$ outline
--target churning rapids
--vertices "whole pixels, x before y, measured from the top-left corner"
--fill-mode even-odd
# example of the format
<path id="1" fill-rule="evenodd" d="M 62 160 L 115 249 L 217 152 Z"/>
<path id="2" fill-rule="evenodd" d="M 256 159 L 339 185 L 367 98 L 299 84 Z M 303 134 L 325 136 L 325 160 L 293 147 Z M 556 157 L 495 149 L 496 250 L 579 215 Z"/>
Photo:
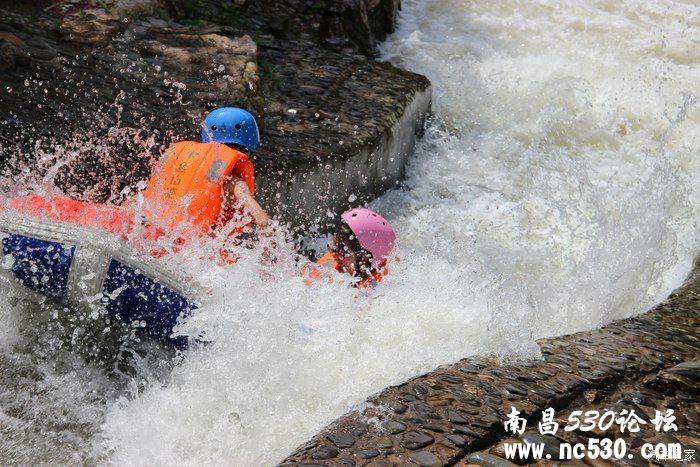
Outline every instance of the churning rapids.
<path id="1" fill-rule="evenodd" d="M 398 232 L 400 262 L 386 283 L 366 294 L 339 284 L 308 288 L 299 281 L 292 247 L 277 248 L 278 265 L 261 276 L 254 251 L 234 267 L 220 268 L 193 262 L 188 266 L 210 294 L 192 320 L 178 330 L 184 334 L 206 333 L 214 343 L 175 355 L 159 353 L 132 356 L 135 372 L 117 381 L 62 343 L 50 318 L 54 310 L 34 310 L 0 296 L 0 463 L 89 462 L 140 465 L 207 464 L 270 465 L 312 434 L 380 388 L 476 352 L 537 357 L 535 339 L 594 327 L 645 311 L 682 283 L 700 246 L 700 109 L 697 92 L 700 88 L 700 9 L 695 2 L 528 1 L 405 0 L 398 31 L 382 46 L 385 59 L 429 77 L 434 85 L 434 117 L 414 156 L 405 185 L 374 202 L 373 207 L 390 218 Z"/>

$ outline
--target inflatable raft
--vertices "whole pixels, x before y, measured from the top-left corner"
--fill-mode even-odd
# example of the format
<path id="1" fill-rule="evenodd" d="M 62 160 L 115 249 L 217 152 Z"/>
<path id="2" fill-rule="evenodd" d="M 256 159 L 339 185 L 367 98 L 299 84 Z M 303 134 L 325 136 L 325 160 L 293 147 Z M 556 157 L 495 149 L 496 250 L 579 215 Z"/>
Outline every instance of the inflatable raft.
<path id="1" fill-rule="evenodd" d="M 120 207 L 82 202 L 57 196 L 49 197 L 34 196 L 10 199 L 5 208 L 0 210 L 0 236 L 3 255 L 0 270 L 3 280 L 16 289 L 20 298 L 40 303 L 49 299 L 72 307 L 99 311 L 137 327 L 142 328 L 142 332 L 167 344 L 180 346 L 186 344 L 186 337 L 172 337 L 173 327 L 197 306 L 180 277 L 164 265 L 158 257 L 163 255 L 143 245 L 163 237 L 165 232 L 147 225 L 140 216 Z"/>

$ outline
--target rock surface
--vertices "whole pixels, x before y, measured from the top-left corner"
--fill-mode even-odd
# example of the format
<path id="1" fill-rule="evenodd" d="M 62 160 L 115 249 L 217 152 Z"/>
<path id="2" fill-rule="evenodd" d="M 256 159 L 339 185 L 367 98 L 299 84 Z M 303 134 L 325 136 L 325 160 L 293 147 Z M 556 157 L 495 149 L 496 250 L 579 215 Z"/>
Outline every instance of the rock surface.
<path id="1" fill-rule="evenodd" d="M 175 17 L 181 20 L 203 19 L 214 21 L 223 17 L 229 22 L 235 22 L 241 27 L 245 27 L 245 22 L 249 20 L 255 23 L 268 33 L 279 39 L 285 39 L 302 36 L 308 39 L 339 50 L 355 48 L 368 55 L 376 55 L 376 46 L 394 31 L 400 0 L 277 0 L 273 2 L 266 0 L 238 0 L 234 2 L 223 2 L 215 0 L 201 0 L 194 2 L 187 0 L 168 0 L 168 4 Z"/>
<path id="2" fill-rule="evenodd" d="M 506 364 L 484 357 L 472 357 L 387 389 L 369 399 L 361 412 L 352 412 L 340 418 L 311 441 L 316 446 L 326 446 L 325 431 L 341 431 L 350 424 L 367 423 L 368 430 L 321 465 L 347 465 L 346 460 L 352 460 L 352 465 L 465 465 L 504 466 L 535 464 L 544 467 L 565 462 L 557 460 L 561 443 L 588 443 L 589 437 L 623 439 L 632 457 L 617 461 L 586 458 L 565 463 L 573 465 L 651 465 L 640 455 L 643 443 L 679 442 L 686 449 L 695 449 L 695 462 L 700 441 L 700 388 L 697 383 L 700 354 L 700 258 L 686 284 L 652 310 L 638 317 L 614 322 L 600 329 L 538 341 L 543 357 L 541 361 Z M 638 432 L 613 427 L 589 430 L 575 429 L 564 431 L 573 410 L 603 412 L 608 409 L 618 417 L 634 413 L 643 421 Z M 505 459 L 504 442 L 542 442 L 551 459 Z M 517 437 L 505 432 L 503 423 L 513 407 L 527 420 L 528 431 Z M 553 408 L 559 429 L 554 436 L 539 434 L 538 427 L 544 409 Z M 654 426 L 654 417 L 673 409 L 678 429 L 665 433 Z M 280 465 L 303 465 L 310 461 L 306 451 L 298 450 L 283 461 Z"/>
<path id="3" fill-rule="evenodd" d="M 377 40 L 392 30 L 398 4 L 396 0 L 319 1 L 285 0 L 273 3 L 253 0 L 232 2 L 159 0 L 70 0 L 30 5 L 1 1 L 0 46 L 0 105 L 9 111 L 0 119 L 0 173 L 31 186 L 37 178 L 52 177 L 59 188 L 73 197 L 118 204 L 148 178 L 153 162 L 173 139 L 198 139 L 198 125 L 205 113 L 216 106 L 233 105 L 249 108 L 259 120 L 263 145 L 254 158 L 261 201 L 274 215 L 308 229 L 330 223 L 327 212 L 336 212 L 377 196 L 403 178 L 405 164 L 430 105 L 430 84 L 425 78 L 368 58 Z"/>

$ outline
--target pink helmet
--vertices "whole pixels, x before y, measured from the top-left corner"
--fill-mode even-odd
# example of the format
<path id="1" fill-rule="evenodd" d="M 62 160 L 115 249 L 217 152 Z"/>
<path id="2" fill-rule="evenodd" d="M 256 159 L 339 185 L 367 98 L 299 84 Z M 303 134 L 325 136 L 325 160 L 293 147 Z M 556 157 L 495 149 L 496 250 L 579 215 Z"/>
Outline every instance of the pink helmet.
<path id="1" fill-rule="evenodd" d="M 373 211 L 365 208 L 356 208 L 345 212 L 341 215 L 341 219 L 345 222 L 356 236 L 362 248 L 368 251 L 372 254 L 372 267 L 377 268 L 382 267 L 385 263 L 394 246 L 395 238 L 396 237 L 393 229 L 388 221 Z"/>

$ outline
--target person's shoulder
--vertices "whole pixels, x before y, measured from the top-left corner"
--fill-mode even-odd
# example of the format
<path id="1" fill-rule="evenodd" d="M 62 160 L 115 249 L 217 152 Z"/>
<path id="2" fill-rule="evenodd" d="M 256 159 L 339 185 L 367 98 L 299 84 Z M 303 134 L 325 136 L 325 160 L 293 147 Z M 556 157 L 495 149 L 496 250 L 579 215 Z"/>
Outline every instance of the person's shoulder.
<path id="1" fill-rule="evenodd" d="M 185 140 L 183 141 L 178 141 L 172 142 L 166 151 L 165 150 L 166 154 L 176 154 L 197 153 L 201 153 L 203 148 L 208 143 L 202 143 L 197 141 Z"/>
<path id="2" fill-rule="evenodd" d="M 198 141 L 190 140 L 184 140 L 182 141 L 175 141 L 170 145 L 175 146 L 203 146 L 212 143 L 203 143 Z"/>

